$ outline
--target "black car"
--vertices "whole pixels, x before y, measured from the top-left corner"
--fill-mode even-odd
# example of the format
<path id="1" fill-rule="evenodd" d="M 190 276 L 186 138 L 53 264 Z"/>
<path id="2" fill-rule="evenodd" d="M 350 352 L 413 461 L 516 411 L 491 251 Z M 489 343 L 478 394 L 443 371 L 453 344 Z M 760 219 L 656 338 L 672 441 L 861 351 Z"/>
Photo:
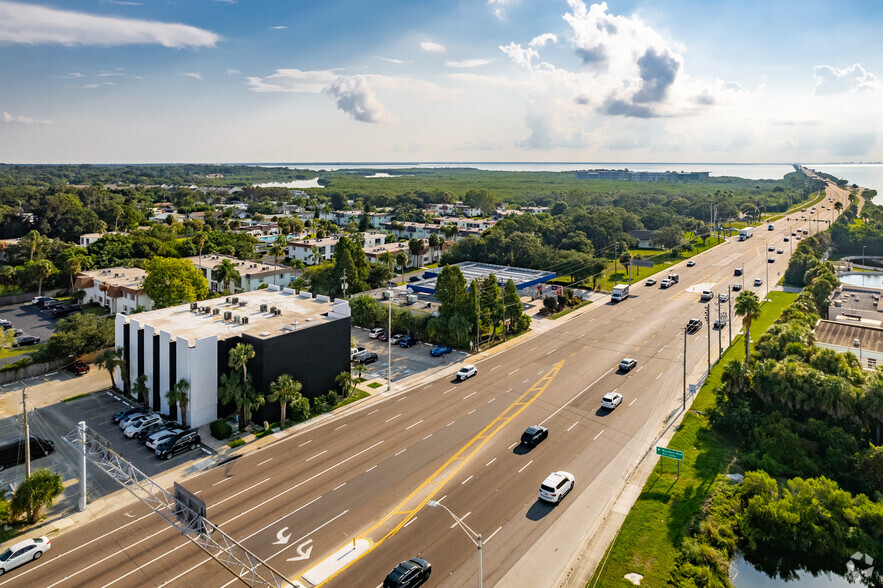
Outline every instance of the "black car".
<path id="1" fill-rule="evenodd" d="M 687 329 L 687 333 L 694 333 L 701 329 L 702 325 L 702 320 L 697 318 L 692 318 L 688 320 Z"/>
<path id="2" fill-rule="evenodd" d="M 417 275 L 413 276 L 410 276 L 408 281 L 412 283 L 415 282 L 421 281 L 423 278 L 420 276 L 415 276 Z"/>
<path id="3" fill-rule="evenodd" d="M 544 440 L 548 437 L 548 428 L 536 425 L 527 428 L 521 437 L 521 444 L 530 447 L 534 447 Z"/>
<path id="4" fill-rule="evenodd" d="M 17 347 L 33 345 L 40 343 L 41 339 L 35 336 L 23 335 L 25 336 L 18 337 L 15 341 L 15 346 Z"/>
<path id="5" fill-rule="evenodd" d="M 399 342 L 400 347 L 405 348 L 409 348 L 415 345 L 419 342 L 415 337 L 411 336 L 407 336 L 402 338 Z"/>
<path id="6" fill-rule="evenodd" d="M 383 588 L 410 588 L 419 586 L 426 582 L 430 576 L 431 572 L 431 564 L 427 561 L 418 557 L 414 557 L 397 565 L 388 575 L 383 583 Z"/>
<path id="7" fill-rule="evenodd" d="M 56 300 L 52 300 L 45 303 L 42 307 L 44 311 L 49 313 L 53 312 L 58 309 L 64 309 L 65 305 L 60 301 Z"/>
<path id="8" fill-rule="evenodd" d="M 0 444 L 0 470 L 20 464 L 24 463 L 25 449 L 25 442 L 23 437 Z M 30 446 L 30 455 L 33 460 L 43 456 L 47 456 L 54 451 L 55 447 L 54 442 L 50 440 L 44 439 L 31 435 L 29 444 Z"/>
<path id="9" fill-rule="evenodd" d="M 199 446 L 201 439 L 197 431 L 190 429 L 168 439 L 156 446 L 155 455 L 161 459 L 170 459 L 178 454 L 188 450 L 194 450 Z"/>
<path id="10" fill-rule="evenodd" d="M 352 363 L 357 364 L 361 364 L 365 365 L 376 362 L 379 358 L 377 354 L 372 352 L 364 351 L 353 356 Z"/>
<path id="11" fill-rule="evenodd" d="M 160 431 L 168 429 L 174 425 L 174 423 L 158 422 L 144 428 L 138 433 L 136 437 L 140 443 L 145 444 L 149 436 Z"/>
<path id="12" fill-rule="evenodd" d="M 71 314 L 76 313 L 82 311 L 82 305 L 73 305 L 69 307 L 57 307 L 53 309 L 52 314 L 53 318 L 60 318 L 68 316 Z"/>
<path id="13" fill-rule="evenodd" d="M 120 421 L 132 414 L 137 412 L 141 412 L 143 409 L 139 407 L 132 407 L 134 408 L 122 409 L 113 414 L 112 419 L 113 424 L 119 424 Z"/>

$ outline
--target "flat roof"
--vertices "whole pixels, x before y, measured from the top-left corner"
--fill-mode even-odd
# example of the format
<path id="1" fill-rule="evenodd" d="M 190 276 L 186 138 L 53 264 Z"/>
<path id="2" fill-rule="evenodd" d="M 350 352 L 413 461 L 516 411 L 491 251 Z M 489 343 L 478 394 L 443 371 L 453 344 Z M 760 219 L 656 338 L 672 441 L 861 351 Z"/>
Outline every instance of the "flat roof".
<path id="1" fill-rule="evenodd" d="M 278 290 L 273 285 L 266 289 L 243 293 L 239 295 L 199 301 L 198 308 L 210 308 L 209 312 L 193 312 L 187 304 L 125 316 L 127 321 L 136 320 L 141 324 L 171 333 L 173 337 L 182 337 L 190 341 L 215 335 L 221 340 L 242 335 L 244 333 L 257 338 L 266 339 L 296 330 L 300 330 L 348 316 L 348 301 L 341 299 L 332 302 L 326 297 L 309 298 L 310 294 L 305 292 L 298 295 L 291 289 Z M 282 314 L 277 315 L 268 311 L 273 307 L 280 309 Z M 231 312 L 230 320 L 225 320 L 224 312 Z M 261 304 L 267 304 L 267 310 L 261 311 Z M 247 325 L 240 322 L 245 316 L 248 320 Z M 238 300 L 237 305 L 232 303 L 233 298 Z M 245 306 L 239 306 L 240 302 L 246 302 Z M 241 319 L 235 323 L 236 315 Z M 218 309 L 218 314 L 214 314 L 214 309 Z"/>
<path id="2" fill-rule="evenodd" d="M 854 288 L 847 286 L 843 286 L 834 296 L 832 302 L 832 306 L 834 301 L 841 301 L 840 309 L 844 311 L 854 310 L 855 311 L 878 312 L 883 312 L 883 296 L 881 296 L 881 291 L 865 288 Z"/>
<path id="3" fill-rule="evenodd" d="M 816 326 L 815 331 L 816 338 L 818 343 L 848 348 L 858 356 L 859 348 L 853 344 L 858 340 L 863 351 L 883 352 L 883 328 L 857 323 L 824 320 L 820 320 Z"/>
<path id="4" fill-rule="evenodd" d="M 83 276 L 105 284 L 109 286 L 124 287 L 136 290 L 140 289 L 146 276 L 146 271 L 140 268 L 124 266 L 117 266 L 108 268 L 82 271 L 77 274 L 78 279 Z"/>
<path id="5" fill-rule="evenodd" d="M 219 266 L 224 259 L 229 260 L 235 265 L 238 272 L 243 276 L 259 277 L 281 272 L 292 271 L 292 267 L 270 262 L 247 260 L 242 260 L 231 256 L 215 254 L 210 255 L 196 256 L 185 258 L 199 268 L 207 268 L 213 270 Z"/>
<path id="6" fill-rule="evenodd" d="M 483 279 L 493 273 L 501 287 L 511 278 L 519 290 L 548 281 L 557 277 L 555 272 L 476 262 L 462 262 L 458 264 L 468 284 L 477 279 Z M 436 280 L 441 270 L 441 268 L 427 271 L 423 274 L 426 279 L 421 281 L 408 284 L 415 291 L 427 293 L 434 293 Z"/>

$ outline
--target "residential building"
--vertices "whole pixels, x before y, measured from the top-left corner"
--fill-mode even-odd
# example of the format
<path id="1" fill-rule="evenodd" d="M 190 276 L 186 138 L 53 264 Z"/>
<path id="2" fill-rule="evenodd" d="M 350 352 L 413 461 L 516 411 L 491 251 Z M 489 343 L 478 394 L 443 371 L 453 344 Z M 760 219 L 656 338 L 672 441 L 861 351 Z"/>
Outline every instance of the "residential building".
<path id="1" fill-rule="evenodd" d="M 648 249 L 653 248 L 653 232 L 648 230 L 630 230 L 628 233 L 630 237 L 637 240 L 637 248 L 642 249 Z"/>
<path id="2" fill-rule="evenodd" d="M 379 228 L 382 223 L 389 222 L 395 217 L 392 210 L 385 209 L 375 212 L 367 212 L 350 210 L 326 212 L 320 213 L 319 219 L 329 220 L 343 228 L 351 222 L 355 222 L 358 225 L 365 214 L 369 218 L 369 226 L 375 228 Z"/>
<path id="3" fill-rule="evenodd" d="M 288 242 L 288 255 L 290 259 L 297 259 L 308 265 L 313 265 L 322 262 L 332 260 L 334 253 L 334 249 L 340 237 L 337 235 L 320 239 L 316 238 L 293 241 Z M 365 248 L 373 247 L 384 244 L 386 239 L 386 234 L 380 233 L 366 232 L 368 233 L 361 233 L 363 246 Z M 314 247 L 320 259 L 314 259 L 313 254 Z"/>
<path id="4" fill-rule="evenodd" d="M 313 299 L 308 291 L 297 295 L 293 289 L 272 287 L 229 297 L 176 306 L 130 316 L 116 315 L 115 345 L 122 348 L 127 377 L 121 377 L 121 370 L 117 369 L 117 379 L 129 393 L 139 375 L 145 375 L 150 407 L 181 421 L 178 406 L 169 406 L 165 395 L 180 379 L 189 383 L 186 421 L 189 426 L 200 426 L 233 413 L 236 407 L 221 404 L 218 395 L 220 375 L 229 373 L 228 359 L 230 351 L 240 342 L 253 346 L 254 356 L 247 365 L 252 384 L 262 394 L 269 394 L 270 385 L 279 375 L 286 373 L 302 383 L 302 395 L 311 398 L 337 388 L 335 377 L 350 369 L 350 309 L 347 301 L 320 296 Z M 255 423 L 279 421 L 279 402 L 267 402 L 251 416 Z"/>
<path id="5" fill-rule="evenodd" d="M 526 206 L 521 208 L 521 210 L 527 213 L 533 214 L 537 214 L 548 213 L 550 210 L 550 208 L 545 206 Z"/>
<path id="6" fill-rule="evenodd" d="M 427 239 L 421 239 L 423 247 L 417 254 L 413 254 L 410 249 L 410 242 L 404 240 L 397 242 L 363 247 L 367 260 L 371 263 L 378 263 L 384 253 L 389 252 L 394 255 L 401 251 L 407 254 L 409 259 L 408 266 L 413 267 L 419 267 L 436 262 L 440 259 L 442 253 L 453 244 L 453 241 L 447 241 L 439 248 L 430 248 L 429 243 Z"/>
<path id="7" fill-rule="evenodd" d="M 143 284 L 146 274 L 145 270 L 124 266 L 84 271 L 77 274 L 74 283 L 75 289 L 85 291 L 84 303 L 97 303 L 112 314 L 129 314 L 138 309 L 149 310 L 153 309 L 153 300 L 143 292 Z"/>
<path id="8" fill-rule="evenodd" d="M 858 358 L 863 369 L 872 371 L 883 364 L 883 331 L 880 321 L 865 319 L 839 319 L 835 321 L 827 320 L 820 320 L 817 324 L 815 329 L 816 343 L 819 347 L 831 349 L 840 353 L 850 352 Z"/>
<path id="9" fill-rule="evenodd" d="M 439 225 L 452 224 L 456 225 L 460 229 L 476 229 L 483 232 L 496 224 L 497 220 L 487 219 L 481 219 L 458 217 L 436 217 L 431 219 L 432 222 Z"/>
<path id="10" fill-rule="evenodd" d="M 215 271 L 225 259 L 234 264 L 240 275 L 240 280 L 236 283 L 231 285 L 233 292 L 249 292 L 259 289 L 262 284 L 275 284 L 286 287 L 294 277 L 294 270 L 290 266 L 250 260 L 242 260 L 231 256 L 216 254 L 187 257 L 206 279 L 212 292 L 222 291 L 225 285 L 218 282 Z"/>
<path id="11" fill-rule="evenodd" d="M 88 233 L 80 235 L 79 240 L 79 245 L 82 247 L 86 247 L 96 242 L 103 236 L 109 234 L 127 234 L 119 231 L 107 231 L 102 233 Z"/>

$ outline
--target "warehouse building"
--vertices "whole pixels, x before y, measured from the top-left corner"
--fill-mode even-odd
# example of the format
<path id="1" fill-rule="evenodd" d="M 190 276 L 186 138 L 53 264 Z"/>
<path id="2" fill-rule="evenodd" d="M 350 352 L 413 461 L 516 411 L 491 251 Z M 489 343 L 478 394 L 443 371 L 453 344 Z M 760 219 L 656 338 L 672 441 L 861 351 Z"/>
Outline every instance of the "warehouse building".
<path id="1" fill-rule="evenodd" d="M 236 407 L 222 405 L 217 398 L 220 374 L 229 373 L 228 354 L 239 342 L 253 345 L 255 355 L 246 366 L 256 390 L 269 394 L 270 385 L 280 374 L 287 373 L 303 384 L 302 395 L 312 398 L 337 388 L 335 379 L 341 372 L 349 370 L 350 336 L 350 309 L 347 300 L 332 300 L 322 295 L 313 299 L 308 291 L 296 294 L 294 290 L 270 285 L 267 289 L 167 308 L 128 316 L 116 314 L 116 346 L 123 348 L 128 377 L 124 384 L 129 392 L 140 374 L 147 375 L 148 401 L 151 408 L 181 420 L 176 406 L 169 407 L 165 394 L 181 378 L 189 383 L 190 400 L 186 408 L 188 425 L 200 426 L 232 413 Z M 252 415 L 253 422 L 278 421 L 279 402 L 268 402 Z"/>

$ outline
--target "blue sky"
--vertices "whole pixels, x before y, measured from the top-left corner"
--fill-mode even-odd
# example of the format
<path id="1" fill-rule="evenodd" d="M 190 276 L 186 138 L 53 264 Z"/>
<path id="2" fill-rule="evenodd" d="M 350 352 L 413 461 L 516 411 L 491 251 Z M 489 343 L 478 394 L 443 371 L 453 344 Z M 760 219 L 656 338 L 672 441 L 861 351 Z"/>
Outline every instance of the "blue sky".
<path id="1" fill-rule="evenodd" d="M 329 0 L 41 0 L 0 2 L 0 162 L 41 163 L 83 162 L 580 161 L 703 162 L 882 161 L 883 53 L 874 48 L 883 23 L 883 5 L 875 0 L 848 2 L 659 1 L 590 3 L 579 0 Z"/>

